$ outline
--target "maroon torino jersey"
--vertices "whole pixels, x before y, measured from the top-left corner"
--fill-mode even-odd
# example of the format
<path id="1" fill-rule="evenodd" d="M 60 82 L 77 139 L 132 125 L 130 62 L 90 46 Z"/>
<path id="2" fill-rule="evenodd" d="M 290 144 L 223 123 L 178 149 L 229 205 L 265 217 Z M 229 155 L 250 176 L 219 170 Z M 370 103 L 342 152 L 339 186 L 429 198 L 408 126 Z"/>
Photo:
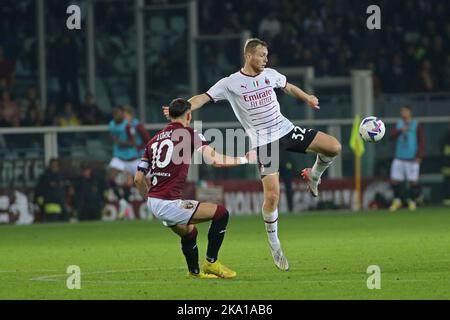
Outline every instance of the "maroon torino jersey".
<path id="1" fill-rule="evenodd" d="M 181 123 L 171 122 L 167 127 L 160 131 L 147 143 L 143 157 L 144 160 L 149 162 L 149 169 L 151 186 L 148 196 L 166 200 L 172 200 L 181 199 L 182 193 L 188 172 L 194 150 L 200 149 L 208 144 L 203 135 L 189 127 L 184 127 Z"/>

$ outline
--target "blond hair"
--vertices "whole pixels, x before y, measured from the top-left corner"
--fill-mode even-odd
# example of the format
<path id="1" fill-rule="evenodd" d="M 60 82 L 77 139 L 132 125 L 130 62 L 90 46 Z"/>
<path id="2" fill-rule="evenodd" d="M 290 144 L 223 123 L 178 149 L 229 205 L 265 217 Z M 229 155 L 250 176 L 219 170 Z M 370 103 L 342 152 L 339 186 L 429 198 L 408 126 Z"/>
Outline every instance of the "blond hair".
<path id="1" fill-rule="evenodd" d="M 250 53 L 254 53 L 257 46 L 260 45 L 264 47 L 268 48 L 268 44 L 264 41 L 261 40 L 257 38 L 251 38 L 247 40 L 244 47 L 244 54 Z"/>

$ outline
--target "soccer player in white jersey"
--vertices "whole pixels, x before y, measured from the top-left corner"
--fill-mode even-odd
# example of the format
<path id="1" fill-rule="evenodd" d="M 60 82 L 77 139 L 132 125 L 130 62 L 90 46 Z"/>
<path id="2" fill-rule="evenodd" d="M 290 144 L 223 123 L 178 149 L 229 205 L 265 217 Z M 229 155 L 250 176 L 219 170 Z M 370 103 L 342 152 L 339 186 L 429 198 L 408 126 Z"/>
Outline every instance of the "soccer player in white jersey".
<path id="1" fill-rule="evenodd" d="M 278 235 L 278 207 L 280 191 L 278 168 L 279 147 L 291 152 L 301 153 L 312 152 L 317 154 L 316 160 L 312 168 L 305 168 L 301 173 L 308 186 L 311 193 L 314 197 L 318 197 L 318 186 L 321 176 L 341 150 L 341 144 L 333 137 L 321 132 L 296 126 L 281 114 L 278 100 L 274 89 L 279 88 L 288 94 L 306 102 L 315 109 L 319 109 L 319 101 L 317 97 L 308 94 L 296 86 L 287 82 L 286 77 L 275 70 L 266 67 L 268 60 L 268 43 L 255 38 L 247 40 L 244 48 L 245 64 L 239 71 L 220 80 L 205 93 L 192 97 L 189 101 L 194 111 L 210 101 L 228 100 L 236 116 L 246 131 L 250 138 L 253 147 L 257 150 L 264 195 L 264 201 L 262 211 L 272 255 L 276 266 L 281 270 L 289 270 L 289 264 L 283 253 Z M 168 107 L 163 107 L 164 114 L 168 116 Z"/>

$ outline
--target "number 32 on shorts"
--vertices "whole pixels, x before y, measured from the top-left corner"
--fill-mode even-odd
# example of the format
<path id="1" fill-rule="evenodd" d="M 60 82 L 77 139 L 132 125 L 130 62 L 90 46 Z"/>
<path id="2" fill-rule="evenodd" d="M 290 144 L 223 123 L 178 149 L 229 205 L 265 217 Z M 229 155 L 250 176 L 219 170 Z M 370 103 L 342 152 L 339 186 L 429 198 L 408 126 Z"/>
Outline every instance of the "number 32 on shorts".
<path id="1" fill-rule="evenodd" d="M 306 132 L 307 129 L 297 126 L 295 126 L 294 131 L 294 132 L 291 137 L 291 139 L 293 139 L 297 140 L 299 137 L 301 142 L 302 141 L 304 140 L 304 136 Z M 296 133 L 299 132 L 301 133 Z"/>

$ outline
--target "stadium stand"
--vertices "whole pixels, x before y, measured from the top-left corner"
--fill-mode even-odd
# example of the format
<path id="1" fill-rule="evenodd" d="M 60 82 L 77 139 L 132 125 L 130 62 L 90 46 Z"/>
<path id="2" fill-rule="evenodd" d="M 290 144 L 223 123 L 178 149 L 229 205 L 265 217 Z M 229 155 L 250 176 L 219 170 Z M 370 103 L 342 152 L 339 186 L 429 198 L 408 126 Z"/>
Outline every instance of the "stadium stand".
<path id="1" fill-rule="evenodd" d="M 357 68 L 368 68 L 374 71 L 375 93 L 423 92 L 434 93 L 450 90 L 450 24 L 446 18 L 450 13 L 450 5 L 444 0 L 433 1 L 411 0 L 403 2 L 381 1 L 380 7 L 383 13 L 383 32 L 370 32 L 359 27 L 365 24 L 365 13 L 366 1 L 345 0 L 333 1 L 298 1 L 284 0 L 275 2 L 259 1 L 221 1 L 203 0 L 199 12 L 200 32 L 206 34 L 224 34 L 246 30 L 270 42 L 271 63 L 286 66 L 314 66 L 317 76 L 338 76 L 348 74 L 349 70 Z M 14 16 L 28 17 L 33 22 L 35 18 L 33 1 L 18 2 L 7 0 L 0 10 L 2 18 L 2 33 L 0 39 L 0 75 L 2 91 L 10 91 L 16 108 L 8 101 L 2 101 L 2 126 L 21 126 L 40 125 L 42 121 L 33 121 L 29 119 L 41 119 L 48 106 L 24 105 L 21 101 L 26 99 L 27 91 L 37 85 L 36 37 L 35 30 L 28 24 L 14 24 L 12 20 Z M 133 34 L 133 7 L 119 1 L 113 6 L 100 2 L 96 5 L 98 42 L 97 46 L 99 87 L 100 95 L 109 97 L 101 102 L 100 109 L 107 111 L 120 100 L 133 101 L 132 80 L 124 92 L 123 81 L 117 80 L 124 75 L 128 81 L 133 78 L 132 62 L 135 55 L 135 37 L 126 37 Z M 55 12 L 64 9 L 65 1 L 47 1 L 48 18 L 49 74 L 49 103 L 55 103 L 58 113 L 62 113 L 66 100 L 71 102 L 78 113 L 83 95 L 85 67 L 82 63 L 78 66 L 68 61 L 79 61 L 72 56 L 84 53 L 83 33 L 71 33 L 69 46 L 63 44 L 68 35 L 51 31 L 53 26 L 58 23 Z M 182 87 L 187 71 L 170 61 L 165 57 L 167 52 L 185 52 L 184 43 L 179 41 L 186 33 L 186 20 L 181 16 L 168 16 L 162 15 L 147 21 L 148 35 L 152 41 L 146 41 L 147 62 L 152 75 L 150 93 L 157 96 L 168 87 Z M 227 69 L 226 64 L 233 60 L 232 53 L 225 51 L 225 58 L 219 59 L 206 49 L 204 60 L 210 66 L 217 64 L 218 69 Z M 210 70 L 206 76 L 205 87 L 216 74 Z M 20 110 L 19 121 L 13 116 L 17 106 Z M 258 14 L 252 12 L 251 8 L 258 6 Z M 219 15 L 210 15 L 213 11 L 226 13 Z M 118 23 L 102 23 L 102 21 L 118 21 Z M 118 97 L 116 92 L 121 92 L 125 97 Z M 68 72 L 67 67 L 73 65 L 73 70 Z M 153 3 L 167 3 L 170 1 L 156 1 Z M 103 118 L 97 123 L 107 123 Z M 169 36 L 171 41 L 163 41 Z"/>

